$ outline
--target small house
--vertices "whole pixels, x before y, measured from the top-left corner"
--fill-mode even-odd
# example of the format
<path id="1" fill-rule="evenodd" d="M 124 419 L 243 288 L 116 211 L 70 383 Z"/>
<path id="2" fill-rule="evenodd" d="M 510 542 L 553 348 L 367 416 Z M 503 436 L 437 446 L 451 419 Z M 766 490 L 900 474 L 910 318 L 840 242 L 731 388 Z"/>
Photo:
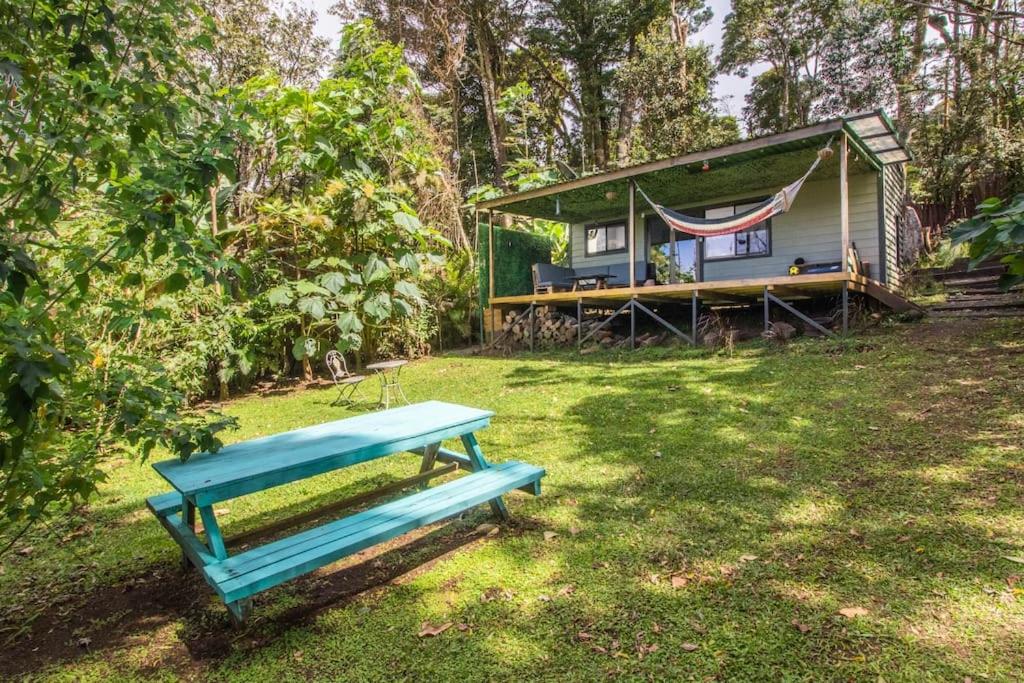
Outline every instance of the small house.
<path id="1" fill-rule="evenodd" d="M 476 208 L 485 215 L 492 234 L 497 214 L 562 222 L 569 232 L 569 248 L 565 264 L 534 263 L 529 291 L 494 292 L 494 271 L 501 268 L 501 245 L 489 239 L 487 300 L 492 320 L 504 311 L 546 306 L 578 311 L 581 320 L 586 306 L 636 315 L 637 308 L 651 313 L 653 305 L 676 304 L 687 309 L 693 326 L 688 335 L 673 325 L 668 326 L 694 344 L 699 306 L 763 305 L 766 327 L 770 325 L 771 306 L 779 305 L 802 317 L 796 302 L 828 295 L 840 302 L 845 330 L 850 294 L 869 297 L 902 311 L 914 306 L 897 294 L 901 280 L 899 245 L 903 210 L 906 202 L 906 164 L 911 158 L 890 119 L 880 110 L 841 117 L 789 132 L 752 139 L 713 149 L 603 172 L 481 202 Z"/>

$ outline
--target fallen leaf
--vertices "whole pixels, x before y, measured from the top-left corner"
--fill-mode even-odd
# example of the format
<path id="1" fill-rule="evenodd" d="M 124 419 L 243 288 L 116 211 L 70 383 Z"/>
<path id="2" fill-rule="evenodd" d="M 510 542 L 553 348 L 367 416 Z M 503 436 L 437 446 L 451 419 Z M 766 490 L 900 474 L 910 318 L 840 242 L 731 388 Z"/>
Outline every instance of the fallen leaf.
<path id="1" fill-rule="evenodd" d="M 794 619 L 791 623 L 801 634 L 806 633 L 810 631 L 810 626 L 806 625 Z"/>
<path id="2" fill-rule="evenodd" d="M 575 586 L 571 584 L 565 586 L 558 591 L 556 595 L 560 597 L 570 595 L 575 591 Z"/>
<path id="3" fill-rule="evenodd" d="M 1002 559 L 1021 564 L 1024 564 L 1024 557 L 1018 556 L 1002 556 Z"/>
<path id="4" fill-rule="evenodd" d="M 453 626 L 453 622 L 446 622 L 439 625 L 433 625 L 428 622 L 423 622 L 421 625 L 421 629 L 417 636 L 422 637 L 435 637 L 441 634 Z"/>
<path id="5" fill-rule="evenodd" d="M 867 609 L 857 606 L 852 606 L 839 609 L 838 613 L 846 618 L 851 619 L 861 616 L 865 616 L 869 613 Z"/>
<path id="6" fill-rule="evenodd" d="M 595 652 L 603 654 L 607 654 L 608 650 L 607 649 L 603 647 L 598 645 L 594 645 L 591 649 Z"/>
<path id="7" fill-rule="evenodd" d="M 658 584 L 660 580 L 660 578 L 658 574 L 653 574 L 653 573 L 649 575 L 648 580 L 653 584 Z"/>
<path id="8" fill-rule="evenodd" d="M 460 623 L 456 625 L 456 627 L 459 631 L 465 632 L 466 631 L 470 628 L 468 624 L 464 623 Z"/>
<path id="9" fill-rule="evenodd" d="M 537 597 L 538 601 L 545 602 L 550 602 L 551 598 L 546 594 L 542 594 Z"/>
<path id="10" fill-rule="evenodd" d="M 687 586 L 688 580 L 683 576 L 675 575 L 671 577 L 671 584 L 673 588 L 681 588 Z"/>
<path id="11" fill-rule="evenodd" d="M 593 637 L 592 635 L 586 632 L 581 631 L 576 634 L 577 640 L 582 641 L 590 641 Z"/>
<path id="12" fill-rule="evenodd" d="M 574 536 L 579 534 L 581 531 L 581 529 L 575 526 L 571 526 L 568 530 L 570 534 Z"/>
<path id="13" fill-rule="evenodd" d="M 32 554 L 34 547 L 32 546 L 24 546 L 19 548 L 16 552 L 19 555 L 24 556 L 28 556 Z"/>
<path id="14" fill-rule="evenodd" d="M 693 652 L 699 649 L 699 645 L 694 643 L 686 642 L 681 645 L 681 649 L 685 652 Z"/>
<path id="15" fill-rule="evenodd" d="M 218 508 L 220 509 L 215 509 L 215 514 L 220 515 L 226 515 L 230 514 L 230 509 L 228 508 Z"/>
<path id="16" fill-rule="evenodd" d="M 483 523 L 478 526 L 475 530 L 476 533 L 489 535 L 493 533 L 497 533 L 498 529 L 497 525 L 489 523 Z"/>
<path id="17" fill-rule="evenodd" d="M 545 541 L 550 541 L 556 538 L 559 535 L 555 532 L 551 531 L 546 531 L 542 534 Z"/>
<path id="18" fill-rule="evenodd" d="M 294 652 L 292 656 L 295 661 L 301 662 L 303 659 L 303 652 L 302 650 L 298 650 Z"/>
<path id="19" fill-rule="evenodd" d="M 652 626 L 652 632 L 656 633 L 660 633 L 662 632 L 662 628 L 656 621 Z"/>
<path id="20" fill-rule="evenodd" d="M 92 641 L 90 637 L 82 637 L 77 640 L 77 646 L 84 648 L 88 648 Z"/>
<path id="21" fill-rule="evenodd" d="M 758 556 L 754 555 L 746 554 L 739 558 L 741 562 L 751 562 L 757 560 Z"/>

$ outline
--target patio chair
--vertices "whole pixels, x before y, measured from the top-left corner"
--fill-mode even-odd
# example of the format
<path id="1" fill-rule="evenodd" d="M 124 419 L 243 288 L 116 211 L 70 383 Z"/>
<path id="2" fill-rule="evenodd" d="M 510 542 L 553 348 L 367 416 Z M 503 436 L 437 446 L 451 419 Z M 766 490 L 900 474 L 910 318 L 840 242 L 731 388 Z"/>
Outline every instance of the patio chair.
<path id="1" fill-rule="evenodd" d="M 358 386 L 367 377 L 349 372 L 343 354 L 335 350 L 331 350 L 326 354 L 325 363 L 332 377 L 333 382 L 339 389 L 339 393 L 332 405 L 339 405 L 352 402 L 354 394 Z"/>

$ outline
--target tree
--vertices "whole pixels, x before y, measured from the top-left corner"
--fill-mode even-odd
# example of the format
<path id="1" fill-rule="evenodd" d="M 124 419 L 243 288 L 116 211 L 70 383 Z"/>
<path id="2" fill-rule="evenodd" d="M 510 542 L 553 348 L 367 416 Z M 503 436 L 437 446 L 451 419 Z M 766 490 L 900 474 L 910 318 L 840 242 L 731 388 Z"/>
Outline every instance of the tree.
<path id="1" fill-rule="evenodd" d="M 736 141 L 740 137 L 735 119 L 716 115 L 712 90 L 714 82 L 709 46 L 703 45 L 690 46 L 680 41 L 682 33 L 663 20 L 652 25 L 648 32 L 638 38 L 636 52 L 617 70 L 615 82 L 617 90 L 623 93 L 623 99 L 632 102 L 629 125 L 620 124 L 619 136 L 628 136 L 627 144 L 619 144 L 621 164 L 681 154 L 691 151 L 710 148 Z"/>
<path id="2" fill-rule="evenodd" d="M 381 40 L 369 22 L 356 22 L 345 29 L 333 73 L 313 90 L 283 86 L 269 78 L 249 83 L 244 95 L 256 104 L 260 117 L 267 122 L 265 134 L 275 145 L 267 194 L 257 202 L 252 249 L 264 272 L 261 277 L 269 286 L 262 292 L 271 304 L 291 310 L 296 327 L 291 353 L 303 363 L 305 378 L 312 379 L 311 357 L 327 342 L 340 349 L 373 356 L 389 330 L 421 315 L 424 302 L 417 283 L 423 267 L 434 263 L 434 254 L 450 245 L 437 230 L 422 225 L 415 207 L 426 197 L 443 195 L 442 160 L 415 105 L 419 87 L 399 48 Z"/>
<path id="3" fill-rule="evenodd" d="M 147 321 L 161 315 L 144 294 L 157 290 L 170 294 L 209 274 L 218 250 L 200 221 L 207 209 L 207 188 L 217 173 L 233 175 L 231 155 L 239 129 L 222 101 L 214 97 L 206 75 L 190 58 L 190 51 L 211 45 L 205 30 L 185 40 L 177 28 L 183 24 L 207 25 L 196 6 L 163 0 L 141 3 L 113 0 L 104 3 L 12 1 L 0 7 L 0 71 L 4 75 L 0 122 L 0 223 L 6 227 L 0 238 L 0 387 L 0 530 L 16 523 L 26 526 L 58 505 L 84 500 L 102 476 L 98 463 L 118 447 L 144 456 L 160 445 L 185 458 L 196 449 L 216 449 L 216 435 L 228 422 L 181 413 L 183 399 L 154 359 L 135 356 L 135 345 Z M 148 263 L 161 263 L 166 274 L 158 283 L 145 279 Z"/>

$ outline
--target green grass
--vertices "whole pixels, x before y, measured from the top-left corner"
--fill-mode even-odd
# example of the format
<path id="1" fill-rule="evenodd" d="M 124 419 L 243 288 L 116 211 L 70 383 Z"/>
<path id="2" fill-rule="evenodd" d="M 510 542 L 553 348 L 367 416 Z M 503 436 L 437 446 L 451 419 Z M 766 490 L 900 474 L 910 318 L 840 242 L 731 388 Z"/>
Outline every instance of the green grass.
<path id="1" fill-rule="evenodd" d="M 800 341 L 783 350 L 744 345 L 731 357 L 686 349 L 578 357 L 569 353 L 508 358 L 445 357 L 412 363 L 402 375 L 411 400 L 436 398 L 495 410 L 494 424 L 478 436 L 491 461 L 516 458 L 547 467 L 543 495 L 507 497 L 515 522 L 493 537 L 473 533 L 487 507 L 407 548 L 394 547 L 366 564 L 383 577 L 372 589 L 307 608 L 332 571 L 276 588 L 258 598 L 253 622 L 236 633 L 205 585 L 176 571 L 177 548 L 143 508 L 143 497 L 165 489 L 145 464 L 118 462 L 89 510 L 21 542 L 31 553 L 4 557 L 0 588 L 5 657 L 25 658 L 17 669 L 57 681 L 184 677 L 220 680 L 443 680 L 598 679 L 613 676 L 644 680 L 1021 680 L 1024 648 L 1024 566 L 1003 558 L 1024 555 L 1024 340 L 1019 322 L 896 325 L 848 342 Z M 348 492 L 415 471 L 414 458 L 402 456 L 224 504 L 227 534 L 321 502 L 338 489 Z M 243 399 L 225 406 L 242 424 L 232 439 L 243 439 L 346 416 L 349 412 L 329 406 L 334 390 L 311 390 L 281 396 Z M 100 605 L 71 635 L 91 639 L 89 646 L 46 657 L 41 623 L 75 621 L 94 597 L 130 589 L 143 596 L 157 582 L 172 582 L 190 608 L 147 611 L 144 619 Z M 433 639 L 416 637 L 424 622 L 462 624 Z M 867 615 L 848 620 L 837 610 L 855 605 Z"/>

